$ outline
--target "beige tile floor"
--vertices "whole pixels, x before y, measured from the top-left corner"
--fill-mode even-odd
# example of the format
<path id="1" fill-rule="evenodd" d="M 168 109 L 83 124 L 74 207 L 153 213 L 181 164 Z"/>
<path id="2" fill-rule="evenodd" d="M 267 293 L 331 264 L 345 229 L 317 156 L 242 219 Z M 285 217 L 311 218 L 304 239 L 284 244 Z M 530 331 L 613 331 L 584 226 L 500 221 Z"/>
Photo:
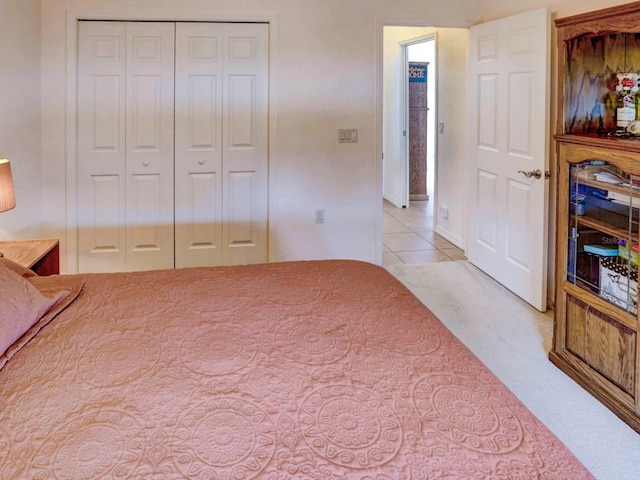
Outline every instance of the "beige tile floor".
<path id="1" fill-rule="evenodd" d="M 385 200 L 383 210 L 383 265 L 404 264 L 419 264 L 457 260 L 465 260 L 464 252 L 460 249 L 433 231 L 433 224 L 434 220 L 431 207 L 428 201 L 410 202 L 409 208 L 397 208 Z"/>

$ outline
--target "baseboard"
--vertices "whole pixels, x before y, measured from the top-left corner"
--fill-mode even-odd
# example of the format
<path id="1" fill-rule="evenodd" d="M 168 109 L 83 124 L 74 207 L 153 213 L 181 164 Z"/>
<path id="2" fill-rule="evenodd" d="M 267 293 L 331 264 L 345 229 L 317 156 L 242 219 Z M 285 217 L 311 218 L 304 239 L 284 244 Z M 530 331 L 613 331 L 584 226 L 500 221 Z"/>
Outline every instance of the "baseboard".
<path id="1" fill-rule="evenodd" d="M 437 234 L 441 236 L 462 250 L 464 250 L 464 241 L 459 237 L 453 234 L 444 228 L 440 224 L 436 225 L 434 230 Z"/>

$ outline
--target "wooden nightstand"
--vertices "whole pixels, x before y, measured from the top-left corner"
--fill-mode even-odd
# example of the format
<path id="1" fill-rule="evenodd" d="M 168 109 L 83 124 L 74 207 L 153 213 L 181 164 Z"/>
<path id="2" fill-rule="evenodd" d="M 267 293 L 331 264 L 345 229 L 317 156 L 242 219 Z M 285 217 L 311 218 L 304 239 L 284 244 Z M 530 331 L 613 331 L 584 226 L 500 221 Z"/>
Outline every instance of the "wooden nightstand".
<path id="1" fill-rule="evenodd" d="M 59 274 L 59 241 L 56 239 L 36 239 L 32 240 L 0 241 L 0 252 L 7 258 L 23 266 L 32 270 L 40 276 Z"/>

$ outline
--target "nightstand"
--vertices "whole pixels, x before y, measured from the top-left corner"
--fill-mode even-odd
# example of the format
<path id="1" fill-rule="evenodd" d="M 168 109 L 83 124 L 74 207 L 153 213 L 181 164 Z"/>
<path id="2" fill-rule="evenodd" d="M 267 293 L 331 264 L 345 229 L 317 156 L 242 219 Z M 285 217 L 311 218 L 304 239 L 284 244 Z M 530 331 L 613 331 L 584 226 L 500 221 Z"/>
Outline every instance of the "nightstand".
<path id="1" fill-rule="evenodd" d="M 24 267 L 29 268 L 39 275 L 43 276 L 59 274 L 59 241 L 56 239 L 36 239 L 32 240 L 0 241 L 0 252 L 2 252 L 3 256 L 19 264 Z"/>

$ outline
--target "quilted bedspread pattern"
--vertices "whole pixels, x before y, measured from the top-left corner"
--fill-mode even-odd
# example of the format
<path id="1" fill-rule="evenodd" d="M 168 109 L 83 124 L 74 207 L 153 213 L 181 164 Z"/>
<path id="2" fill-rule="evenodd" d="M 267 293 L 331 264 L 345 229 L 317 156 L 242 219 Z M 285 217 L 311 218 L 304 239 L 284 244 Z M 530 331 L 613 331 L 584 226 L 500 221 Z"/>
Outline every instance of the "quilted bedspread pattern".
<path id="1" fill-rule="evenodd" d="M 326 479 L 390 480 L 415 479 L 584 479 L 593 478 L 563 445 L 527 408 L 400 283 L 382 268 L 356 261 L 309 261 L 250 266 L 193 269 L 84 276 L 85 285 L 77 299 L 44 328 L 0 372 L 0 479 L 89 479 Z"/>

